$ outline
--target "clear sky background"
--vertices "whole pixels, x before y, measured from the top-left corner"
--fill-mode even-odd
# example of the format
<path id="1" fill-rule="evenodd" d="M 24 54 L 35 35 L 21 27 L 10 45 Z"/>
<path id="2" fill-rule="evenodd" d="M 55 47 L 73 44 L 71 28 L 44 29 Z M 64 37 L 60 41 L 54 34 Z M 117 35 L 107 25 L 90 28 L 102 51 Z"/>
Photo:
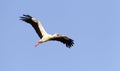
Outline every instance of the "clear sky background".
<path id="1" fill-rule="evenodd" d="M 0 71 L 120 71 L 120 0 L 0 0 Z M 47 32 L 52 34 L 57 33 L 63 34 L 68 36 L 73 39 L 74 39 L 75 45 L 71 49 L 67 48 L 66 47 L 66 46 L 58 42 L 51 41 L 49 42 L 44 43 L 40 45 L 36 48 L 34 46 L 36 42 L 38 42 L 39 38 L 32 27 L 29 25 L 19 20 L 19 17 L 23 15 L 21 14 L 29 14 L 41 21 L 43 25 Z"/>

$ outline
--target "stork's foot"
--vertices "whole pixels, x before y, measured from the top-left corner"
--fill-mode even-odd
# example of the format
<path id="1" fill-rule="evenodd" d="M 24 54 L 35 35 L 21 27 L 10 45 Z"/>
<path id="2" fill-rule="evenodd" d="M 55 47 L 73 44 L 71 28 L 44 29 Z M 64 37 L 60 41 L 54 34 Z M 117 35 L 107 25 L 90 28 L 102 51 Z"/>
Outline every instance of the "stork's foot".
<path id="1" fill-rule="evenodd" d="M 40 43 L 41 42 L 37 42 L 35 45 L 36 48 Z"/>

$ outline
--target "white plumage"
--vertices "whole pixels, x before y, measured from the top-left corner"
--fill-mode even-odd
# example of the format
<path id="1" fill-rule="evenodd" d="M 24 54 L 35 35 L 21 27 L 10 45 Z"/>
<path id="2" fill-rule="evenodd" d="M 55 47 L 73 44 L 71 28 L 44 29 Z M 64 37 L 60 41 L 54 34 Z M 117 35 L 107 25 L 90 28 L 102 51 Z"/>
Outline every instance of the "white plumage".
<path id="1" fill-rule="evenodd" d="M 20 17 L 20 21 L 21 20 L 28 23 L 32 25 L 32 27 L 33 27 L 40 38 L 40 40 L 34 45 L 37 46 L 42 43 L 52 40 L 60 41 L 61 42 L 67 46 L 65 47 L 69 47 L 69 48 L 73 46 L 74 43 L 72 39 L 66 36 L 64 36 L 60 34 L 56 34 L 52 35 L 47 33 L 40 22 L 41 21 L 36 20 L 36 19 L 29 15 L 22 15 L 24 16 Z"/>

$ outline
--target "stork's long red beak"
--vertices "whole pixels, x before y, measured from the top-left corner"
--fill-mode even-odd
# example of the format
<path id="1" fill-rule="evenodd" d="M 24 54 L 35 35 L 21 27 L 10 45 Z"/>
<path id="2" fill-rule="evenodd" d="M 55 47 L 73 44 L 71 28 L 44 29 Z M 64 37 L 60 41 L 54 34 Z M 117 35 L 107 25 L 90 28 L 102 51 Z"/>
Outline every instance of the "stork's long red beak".
<path id="1" fill-rule="evenodd" d="M 57 34 L 58 37 L 62 35 L 61 34 Z"/>

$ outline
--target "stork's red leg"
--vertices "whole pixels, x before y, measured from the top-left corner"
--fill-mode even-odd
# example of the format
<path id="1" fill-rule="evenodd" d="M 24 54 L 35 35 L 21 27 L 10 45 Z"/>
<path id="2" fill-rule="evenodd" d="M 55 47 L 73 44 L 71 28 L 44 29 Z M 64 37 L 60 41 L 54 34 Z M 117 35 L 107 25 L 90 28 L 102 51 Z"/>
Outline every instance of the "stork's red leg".
<path id="1" fill-rule="evenodd" d="M 36 48 L 40 43 L 41 42 L 37 42 L 35 45 Z"/>

